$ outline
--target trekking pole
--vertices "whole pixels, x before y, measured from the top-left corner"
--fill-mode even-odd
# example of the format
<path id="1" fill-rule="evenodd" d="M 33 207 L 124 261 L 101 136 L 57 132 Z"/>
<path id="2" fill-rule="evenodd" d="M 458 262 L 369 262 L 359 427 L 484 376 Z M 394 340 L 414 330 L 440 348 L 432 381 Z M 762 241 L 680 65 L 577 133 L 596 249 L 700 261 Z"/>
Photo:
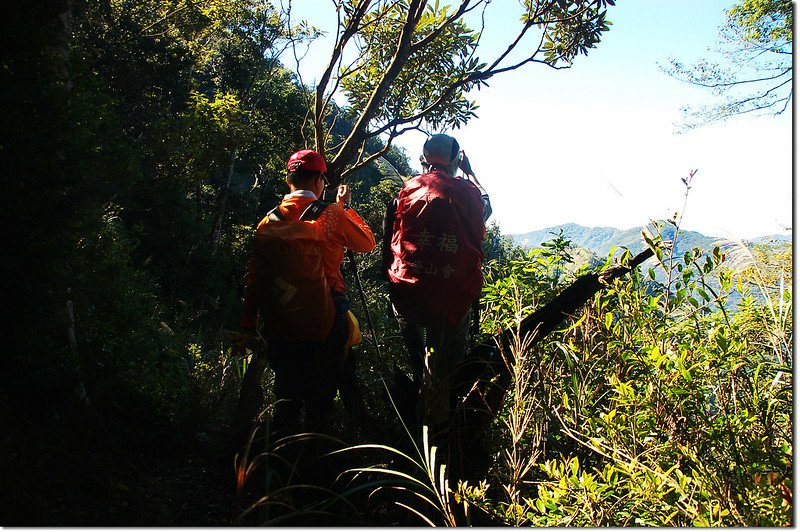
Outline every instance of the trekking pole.
<path id="1" fill-rule="evenodd" d="M 352 250 L 348 249 L 346 251 L 359 291 L 364 308 L 373 341 L 378 357 L 382 358 L 370 312 L 368 306 L 365 293 L 363 287 L 355 258 Z M 326 183 L 323 193 L 323 200 L 334 204 L 336 200 L 336 187 L 331 187 Z"/>
<path id="2" fill-rule="evenodd" d="M 354 255 L 352 251 L 348 249 L 347 254 L 357 285 L 370 329 L 374 345 L 379 359 L 382 358 L 376 335 L 375 329 L 368 306 L 367 301 Z"/>

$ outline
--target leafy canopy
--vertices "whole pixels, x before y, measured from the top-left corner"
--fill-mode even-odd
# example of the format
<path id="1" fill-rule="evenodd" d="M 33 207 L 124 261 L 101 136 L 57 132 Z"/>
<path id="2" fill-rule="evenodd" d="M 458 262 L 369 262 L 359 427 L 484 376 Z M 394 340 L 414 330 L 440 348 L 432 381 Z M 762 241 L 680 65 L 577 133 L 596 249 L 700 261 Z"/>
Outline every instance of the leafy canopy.
<path id="1" fill-rule="evenodd" d="M 314 144 L 319 151 L 329 152 L 329 173 L 335 179 L 344 177 L 382 155 L 365 150 L 367 141 L 378 137 L 385 139 L 384 150 L 388 150 L 395 138 L 409 130 L 428 131 L 459 127 L 475 116 L 476 103 L 468 99 L 468 91 L 487 85 L 487 80 L 498 74 L 515 70 L 529 63 L 536 63 L 555 68 L 568 68 L 577 55 L 584 55 L 599 43 L 602 33 L 608 30 L 610 23 L 606 21 L 606 9 L 614 0 L 587 0 L 567 2 L 562 0 L 525 1 L 521 4 L 522 12 L 517 26 L 508 30 L 506 43 L 489 59 L 480 56 L 484 28 L 491 18 L 487 13 L 491 0 L 466 0 L 444 3 L 421 0 L 396 1 L 384 0 L 336 0 L 337 28 L 328 65 L 316 84 L 313 111 Z M 353 117 L 353 128 L 341 138 L 330 136 L 330 129 L 340 113 Z M 348 100 L 348 109 L 339 109 L 331 99 L 340 89 Z"/>
<path id="2" fill-rule="evenodd" d="M 792 80 L 793 7 L 791 0 L 744 0 L 727 11 L 726 23 L 721 30 L 718 51 L 724 59 L 720 64 L 705 59 L 693 65 L 686 65 L 672 58 L 666 72 L 675 78 L 710 90 L 717 99 L 714 104 L 693 108 L 688 106 L 684 108 L 684 128 L 688 129 L 728 119 L 735 116 L 752 112 L 769 111 L 780 114 L 787 110 L 792 100 Z"/>

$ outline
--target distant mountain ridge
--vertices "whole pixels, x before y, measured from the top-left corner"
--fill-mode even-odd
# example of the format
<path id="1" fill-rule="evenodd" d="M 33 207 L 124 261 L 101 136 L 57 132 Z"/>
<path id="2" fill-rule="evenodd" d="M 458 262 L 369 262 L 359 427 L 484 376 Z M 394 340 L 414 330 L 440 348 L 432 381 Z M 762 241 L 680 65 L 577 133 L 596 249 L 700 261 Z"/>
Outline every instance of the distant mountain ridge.
<path id="1" fill-rule="evenodd" d="M 571 241 L 574 246 L 585 248 L 591 251 L 601 258 L 605 258 L 614 246 L 620 248 L 625 247 L 635 254 L 645 248 L 641 233 L 642 228 L 621 229 L 610 227 L 588 227 L 573 223 L 567 223 L 521 234 L 510 234 L 514 244 L 524 248 L 532 248 L 541 247 L 542 243 L 553 239 L 563 230 L 563 237 Z M 698 247 L 703 250 L 710 250 L 722 237 L 709 236 L 698 232 L 681 230 L 678 241 L 678 250 L 684 250 Z M 747 242 L 759 244 L 774 241 L 787 242 L 792 240 L 792 236 L 784 235 L 767 235 Z M 665 226 L 666 231 L 672 226 Z"/>

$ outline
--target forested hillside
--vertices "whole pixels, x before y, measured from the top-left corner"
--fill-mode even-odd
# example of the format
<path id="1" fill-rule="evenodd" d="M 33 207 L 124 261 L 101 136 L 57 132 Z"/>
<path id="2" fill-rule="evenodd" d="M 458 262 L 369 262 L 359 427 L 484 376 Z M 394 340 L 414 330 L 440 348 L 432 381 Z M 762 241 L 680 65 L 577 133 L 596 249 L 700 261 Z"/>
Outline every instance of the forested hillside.
<path id="1" fill-rule="evenodd" d="M 564 238 L 568 239 L 576 246 L 586 248 L 600 257 L 605 257 L 614 248 L 634 248 L 640 244 L 642 228 L 619 229 L 608 227 L 587 227 L 570 223 L 521 234 L 510 235 L 515 245 L 526 248 L 537 247 L 561 233 Z M 694 247 L 700 247 L 704 249 L 710 249 L 720 239 L 693 231 L 682 230 L 680 244 L 685 250 Z M 665 221 L 661 221 L 656 224 L 651 224 L 647 230 L 654 230 L 653 225 L 665 226 Z M 664 238 L 673 238 L 675 234 L 663 234 Z"/>
<path id="2" fill-rule="evenodd" d="M 540 247 L 542 243 L 551 240 L 560 234 L 575 246 L 586 248 L 601 257 L 608 255 L 612 248 L 635 248 L 641 241 L 641 234 L 642 228 L 621 229 L 608 227 L 588 227 L 572 223 L 567 223 L 525 233 L 508 235 L 515 245 L 525 248 Z M 732 248 L 737 245 L 728 239 L 707 235 L 694 231 L 682 230 L 680 237 L 680 244 L 685 250 L 696 246 L 705 249 L 709 249 L 720 242 L 724 247 Z M 791 241 L 791 236 L 783 235 L 766 235 L 744 243 L 752 245 L 774 244 L 778 245 Z M 658 225 L 664 226 L 665 221 L 661 221 L 654 224 L 649 224 L 648 231 Z M 673 238 L 674 232 L 662 236 Z"/>
<path id="3" fill-rule="evenodd" d="M 591 268 L 577 267 L 568 239 L 555 237 L 536 252 L 519 248 L 494 225 L 487 229 L 481 314 L 471 333 L 472 354 L 501 368 L 508 381 L 472 439 L 471 455 L 453 450 L 448 464 L 423 440 L 407 433 L 386 391 L 410 373 L 379 265 L 379 247 L 344 264 L 345 277 L 364 338 L 356 352 L 357 384 L 367 409 L 353 417 L 339 399 L 323 444 L 336 451 L 324 469 L 333 479 L 327 485 L 273 484 L 274 442 L 262 441 L 271 417 L 267 408 L 252 449 L 239 449 L 236 462 L 227 448 L 229 427 L 249 358 L 233 352 L 228 332 L 238 330 L 247 257 L 256 223 L 286 194 L 286 159 L 305 146 L 327 151 L 335 177 L 353 187 L 353 205 L 379 238 L 386 204 L 413 171 L 404 152 L 390 144 L 405 122 L 391 124 L 392 101 L 410 101 L 401 74 L 384 90 L 391 98 L 364 120 L 369 91 L 388 59 L 381 57 L 346 89 L 353 105 L 343 108 L 331 101 L 315 115 L 315 88 L 301 84 L 282 55 L 291 42 L 314 38 L 314 27 L 288 24 L 284 13 L 270 3 L 253 0 L 52 0 L 7 4 L 0 39 L 0 143 L 5 311 L 0 369 L 0 526 L 406 525 L 669 526 L 784 526 L 792 523 L 793 365 L 791 248 L 730 250 L 664 247 L 679 228 L 666 223 L 648 240 L 630 242 L 631 253 L 652 249 L 659 277 L 640 267 L 608 279 L 550 333 L 530 346 L 521 338 L 500 355 L 495 340 L 584 275 L 624 265 L 629 256 Z M 575 2 L 577 24 L 564 23 L 561 2 L 544 4 L 535 28 L 555 27 L 544 52 L 552 65 L 588 51 L 606 29 L 604 2 Z M 472 32 L 461 26 L 441 36 L 473 70 L 448 73 L 449 95 L 414 103 L 428 109 L 431 129 L 452 128 L 473 116 L 461 93 L 492 76 L 469 54 Z M 356 28 L 394 37 L 406 2 Z M 440 9 L 415 0 L 425 32 L 444 20 Z M 726 295 L 736 286 L 747 295 L 733 313 L 725 308 Z M 354 6 L 370 3 L 342 2 L 343 20 L 355 18 Z M 452 53 L 431 35 L 429 52 Z M 271 374 L 263 378 L 270 399 Z"/>
<path id="4" fill-rule="evenodd" d="M 763 256 L 784 256 L 791 247 L 791 236 L 783 235 L 762 236 L 751 241 L 738 241 L 706 235 L 695 231 L 682 230 L 676 238 L 676 227 L 664 221 L 656 221 L 643 228 L 620 229 L 608 227 L 588 227 L 570 223 L 521 234 L 507 235 L 515 245 L 527 250 L 539 248 L 555 238 L 562 238 L 570 242 L 574 261 L 577 266 L 597 267 L 611 253 L 618 257 L 626 250 L 636 250 L 641 244 L 643 230 L 653 233 L 660 233 L 662 238 L 675 241 L 674 252 L 679 255 L 694 249 L 702 250 L 708 254 L 718 245 L 721 252 L 737 255 L 747 254 Z M 733 289 L 727 300 L 728 309 L 735 309 L 741 301 L 742 293 Z M 666 271 L 656 270 L 656 279 L 660 282 L 666 282 Z M 710 283 L 715 290 L 721 287 L 713 278 Z M 651 266 L 656 263 L 652 260 L 644 264 Z"/>

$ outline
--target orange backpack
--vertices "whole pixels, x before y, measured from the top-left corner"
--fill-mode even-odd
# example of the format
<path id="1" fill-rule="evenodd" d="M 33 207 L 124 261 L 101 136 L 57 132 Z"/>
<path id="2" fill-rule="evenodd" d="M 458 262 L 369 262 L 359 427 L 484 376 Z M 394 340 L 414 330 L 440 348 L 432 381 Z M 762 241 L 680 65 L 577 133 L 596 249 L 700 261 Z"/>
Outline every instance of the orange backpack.
<path id="1" fill-rule="evenodd" d="M 317 220 L 328 204 L 318 200 L 310 204 L 297 221 L 286 221 L 277 207 L 268 213 L 269 221 L 258 228 L 254 239 L 255 289 L 259 303 L 259 312 L 263 319 L 268 338 L 290 341 L 324 341 L 328 336 L 332 327 L 335 313 L 333 300 L 323 267 L 321 243 L 324 237 Z"/>

